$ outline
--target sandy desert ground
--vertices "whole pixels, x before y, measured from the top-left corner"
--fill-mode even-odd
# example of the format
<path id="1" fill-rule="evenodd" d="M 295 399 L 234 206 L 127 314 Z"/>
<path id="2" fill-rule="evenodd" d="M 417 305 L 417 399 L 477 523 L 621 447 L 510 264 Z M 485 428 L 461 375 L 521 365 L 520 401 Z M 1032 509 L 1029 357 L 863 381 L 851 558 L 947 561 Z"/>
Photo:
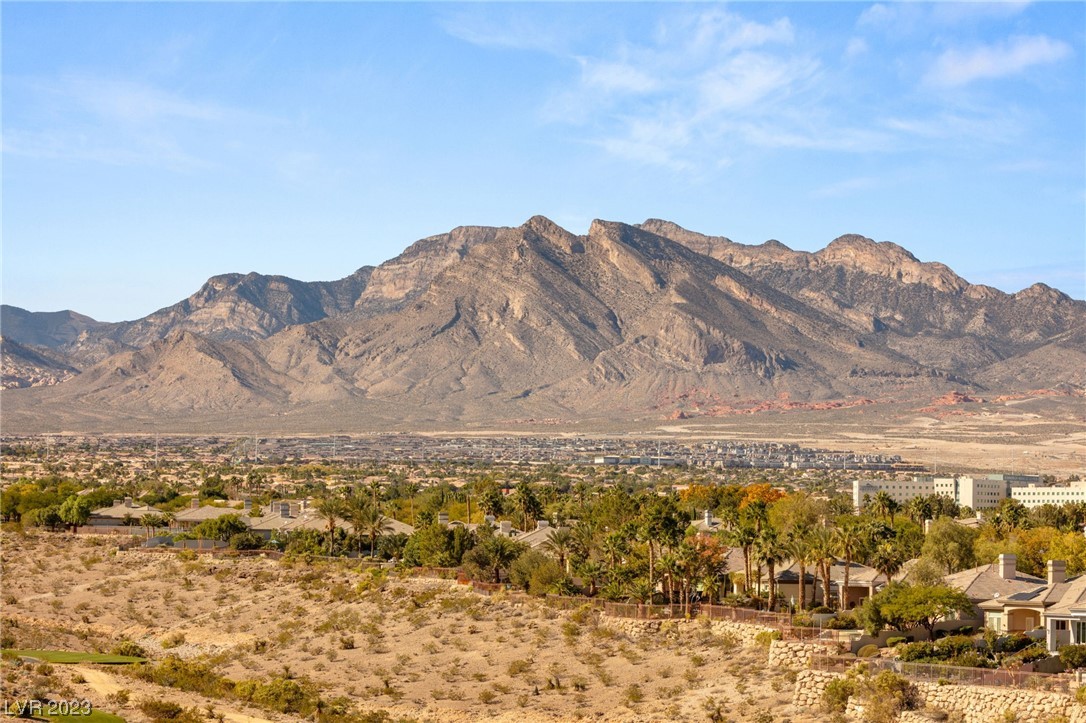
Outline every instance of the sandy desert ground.
<path id="1" fill-rule="evenodd" d="M 236 680 L 288 675 L 317 683 L 322 698 L 348 696 L 360 711 L 386 711 L 395 719 L 431 721 L 708 720 L 710 698 L 728 721 L 823 721 L 818 711 L 799 711 L 791 705 L 793 673 L 767 668 L 764 648 L 742 646 L 697 621 L 666 623 L 658 634 L 638 635 L 592 611 L 557 611 L 537 600 L 482 596 L 452 581 L 391 576 L 386 579 L 338 565 L 294 563 L 255 558 L 182 560 L 171 554 L 117 551 L 114 540 L 83 536 L 5 533 L 1 541 L 4 631 L 19 648 L 106 651 L 123 639 L 136 641 L 155 659 L 173 655 L 210 662 L 215 672 Z M 93 700 L 96 708 L 113 712 L 130 721 L 146 721 L 137 706 L 143 700 L 169 700 L 238 722 L 298 720 L 232 700 L 212 699 L 134 679 L 115 666 L 53 666 L 50 683 L 58 694 Z M 28 694 L 35 683 L 31 665 L 14 675 L 10 661 L 5 661 L 5 697 Z"/>

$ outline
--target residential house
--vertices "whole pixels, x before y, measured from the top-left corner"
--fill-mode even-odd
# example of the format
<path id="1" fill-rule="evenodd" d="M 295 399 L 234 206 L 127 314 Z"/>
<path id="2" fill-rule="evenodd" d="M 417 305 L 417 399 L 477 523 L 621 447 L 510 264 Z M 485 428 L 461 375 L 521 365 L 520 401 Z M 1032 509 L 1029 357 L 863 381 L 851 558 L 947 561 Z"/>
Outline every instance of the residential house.
<path id="1" fill-rule="evenodd" d="M 134 501 L 132 497 L 126 497 L 121 500 L 115 500 L 111 506 L 96 509 L 91 511 L 87 525 L 93 528 L 103 528 L 118 531 L 123 527 L 138 527 L 140 518 L 147 514 L 161 514 L 161 510 L 153 506 L 140 504 Z"/>
<path id="2" fill-rule="evenodd" d="M 1035 586 L 1027 590 L 993 598 L 979 603 L 977 607 L 984 613 L 985 627 L 1001 633 L 1028 632 L 1044 627 L 1048 610 L 1062 600 L 1071 584 L 1066 577 L 1066 561 L 1050 560 L 1047 564 L 1047 580 L 1044 584 Z"/>
<path id="3" fill-rule="evenodd" d="M 175 514 L 173 525 L 181 530 L 186 531 L 207 520 L 215 519 L 228 514 L 234 514 L 248 519 L 252 511 L 252 505 L 250 500 L 245 500 L 241 509 L 233 507 L 201 505 L 198 499 L 193 499 L 189 508 Z"/>
<path id="4" fill-rule="evenodd" d="M 1032 593 L 1047 584 L 1046 579 L 1023 573 L 1017 570 L 1017 555 L 1008 553 L 999 555 L 998 561 L 948 575 L 943 579 L 947 584 L 964 592 L 976 607 L 976 618 L 984 620 L 985 627 L 1000 630 L 999 625 L 1013 624 L 1015 630 L 1032 629 L 1041 624 L 1041 614 L 1033 606 L 1024 604 L 1016 608 L 1013 617 L 1004 617 L 1002 609 L 996 610 L 991 605 L 983 609 L 982 604 L 992 600 L 1005 599 L 1017 594 Z"/>

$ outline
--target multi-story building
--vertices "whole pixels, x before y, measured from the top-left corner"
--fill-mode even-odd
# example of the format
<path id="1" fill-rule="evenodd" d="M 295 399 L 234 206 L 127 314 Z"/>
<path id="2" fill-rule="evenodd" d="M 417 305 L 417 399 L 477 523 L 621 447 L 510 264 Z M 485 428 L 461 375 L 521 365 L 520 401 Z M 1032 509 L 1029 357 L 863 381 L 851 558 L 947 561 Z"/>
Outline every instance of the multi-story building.
<path id="1" fill-rule="evenodd" d="M 930 476 L 915 476 L 908 480 L 853 480 L 853 501 L 855 509 L 861 509 L 866 497 L 872 497 L 883 491 L 898 503 L 903 504 L 916 497 L 938 494 L 951 498 L 958 504 L 976 510 L 994 509 L 1004 499 L 1015 496 L 1016 491 L 1036 486 L 1039 490 L 1068 489 L 1041 487 L 1036 485 L 1041 481 L 1039 477 L 1027 475 L 990 474 L 985 476 L 936 477 Z M 1076 499 L 1086 500 L 1086 486 L 1083 486 L 1078 498 L 1069 496 L 1067 500 Z M 1023 499 L 1023 504 L 1034 506 L 1045 502 L 1028 503 Z"/>
<path id="2" fill-rule="evenodd" d="M 1066 486 L 1050 486 L 1031 484 L 1016 487 L 1011 490 L 1010 496 L 1019 501 L 1026 507 L 1034 507 L 1046 504 L 1061 505 L 1070 502 L 1086 502 L 1086 481 L 1068 483 Z"/>

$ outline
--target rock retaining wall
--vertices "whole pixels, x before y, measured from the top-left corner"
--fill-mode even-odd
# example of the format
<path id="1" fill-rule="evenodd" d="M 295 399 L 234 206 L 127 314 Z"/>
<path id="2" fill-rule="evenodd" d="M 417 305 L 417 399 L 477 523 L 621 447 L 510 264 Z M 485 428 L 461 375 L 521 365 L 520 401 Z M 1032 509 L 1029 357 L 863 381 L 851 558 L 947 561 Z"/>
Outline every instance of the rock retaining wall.
<path id="1" fill-rule="evenodd" d="M 1021 723 L 1033 722 L 1044 723 L 1055 720 L 1064 720 L 1076 722 L 1086 721 L 1086 710 L 1066 694 L 1004 687 L 987 687 L 960 685 L 939 685 L 935 683 L 916 682 L 924 707 L 962 714 L 962 723 L 986 723 L 1002 720 L 1009 710 L 1018 716 L 1013 719 Z"/>
<path id="2" fill-rule="evenodd" d="M 801 670 L 797 676 L 793 697 L 793 705 L 803 711 L 815 711 L 820 709 L 822 697 L 826 687 L 831 681 L 841 677 L 841 674 L 826 671 L 810 670 Z"/>
<path id="3" fill-rule="evenodd" d="M 780 667 L 794 669 L 804 669 L 809 667 L 812 655 L 815 651 L 815 646 L 801 642 L 776 640 L 771 643 L 769 654 L 768 663 L 771 667 Z"/>

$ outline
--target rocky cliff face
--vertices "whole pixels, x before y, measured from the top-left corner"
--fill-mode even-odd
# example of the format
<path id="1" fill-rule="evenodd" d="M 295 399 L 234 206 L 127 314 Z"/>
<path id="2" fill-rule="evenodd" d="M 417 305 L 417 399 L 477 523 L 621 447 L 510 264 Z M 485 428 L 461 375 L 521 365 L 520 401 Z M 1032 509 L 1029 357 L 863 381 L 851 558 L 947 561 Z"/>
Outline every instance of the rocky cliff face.
<path id="1" fill-rule="evenodd" d="M 281 415 L 302 407 L 347 413 L 380 403 L 405 419 L 488 419 L 515 416 L 624 416 L 685 412 L 696 397 L 698 408 L 724 408 L 738 399 L 814 401 L 939 395 L 955 389 L 1020 389 L 1081 382 L 1086 305 L 1041 284 L 1014 295 L 969 284 L 941 264 L 923 263 L 896 245 L 844 235 L 817 253 L 796 252 L 776 242 L 749 247 L 690 232 L 667 222 L 651 220 L 636 226 L 596 220 L 585 236 L 574 235 L 539 216 L 516 228 L 464 227 L 417 242 L 397 258 L 337 282 L 317 284 L 252 274 L 215 277 L 189 299 L 137 321 L 84 329 L 58 342 L 58 349 L 96 364 L 51 390 L 35 391 L 35 404 L 119 410 L 160 409 L 173 413 L 258 410 Z"/>

